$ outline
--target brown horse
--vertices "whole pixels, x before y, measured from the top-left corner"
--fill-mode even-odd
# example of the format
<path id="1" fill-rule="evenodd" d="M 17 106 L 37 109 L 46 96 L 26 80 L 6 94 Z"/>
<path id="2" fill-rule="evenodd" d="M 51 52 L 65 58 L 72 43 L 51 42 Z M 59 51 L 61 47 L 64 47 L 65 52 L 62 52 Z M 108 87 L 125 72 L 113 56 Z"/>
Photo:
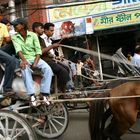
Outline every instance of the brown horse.
<path id="1" fill-rule="evenodd" d="M 136 121 L 138 112 L 140 111 L 140 98 L 133 97 L 135 98 L 115 98 L 107 100 L 97 100 L 91 103 L 90 107 L 89 126 L 91 138 L 91 140 L 121 140 L 120 137 L 129 130 Z M 103 94 L 98 94 L 98 97 L 111 97 L 130 96 L 135 96 L 140 95 L 140 81 L 132 81 L 128 82 L 124 81 L 123 82 L 120 80 L 121 81 L 120 85 L 118 80 L 116 85 L 115 83 L 115 87 L 118 84 L 119 86 L 116 87 L 112 88 L 112 90 L 107 92 Z M 113 114 L 113 116 L 111 120 L 111 122 L 106 128 L 105 126 L 105 122 L 108 118 L 108 117 Z M 108 104 L 108 109 L 104 109 L 107 107 Z"/>

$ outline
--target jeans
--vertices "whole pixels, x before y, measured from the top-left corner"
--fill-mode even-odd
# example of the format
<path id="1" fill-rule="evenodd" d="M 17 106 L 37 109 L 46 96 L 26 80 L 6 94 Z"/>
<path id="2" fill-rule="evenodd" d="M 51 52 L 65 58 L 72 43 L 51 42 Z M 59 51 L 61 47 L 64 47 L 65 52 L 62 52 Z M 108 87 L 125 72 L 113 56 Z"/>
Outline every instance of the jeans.
<path id="1" fill-rule="evenodd" d="M 3 87 L 3 88 L 6 92 L 6 89 L 12 89 L 12 83 L 14 75 L 14 71 L 16 66 L 16 62 L 15 57 L 11 56 L 5 52 L 0 49 L 0 63 L 5 63 L 6 64 L 5 71 L 5 77 Z"/>
<path id="2" fill-rule="evenodd" d="M 40 59 L 37 65 L 37 68 L 41 69 L 42 75 L 42 77 L 40 87 L 40 91 L 41 93 L 45 93 L 50 94 L 50 90 L 51 84 L 53 73 L 51 68 L 50 67 L 44 60 Z M 35 90 L 33 84 L 32 71 L 30 67 L 29 66 L 27 67 L 26 68 L 22 70 L 22 75 L 25 86 L 27 90 L 27 93 L 30 94 L 30 95 L 35 93 Z M 32 65 L 34 63 L 30 61 L 29 63 Z"/>

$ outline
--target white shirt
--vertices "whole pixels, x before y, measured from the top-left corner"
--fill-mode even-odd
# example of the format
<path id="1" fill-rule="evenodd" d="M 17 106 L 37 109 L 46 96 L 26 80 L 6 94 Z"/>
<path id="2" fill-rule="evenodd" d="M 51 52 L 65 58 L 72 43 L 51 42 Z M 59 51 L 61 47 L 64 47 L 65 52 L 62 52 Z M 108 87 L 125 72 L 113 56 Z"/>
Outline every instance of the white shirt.
<path id="1" fill-rule="evenodd" d="M 131 63 L 136 66 L 139 67 L 140 67 L 140 55 L 135 53 L 133 57 L 132 56 L 132 60 Z"/>
<path id="2" fill-rule="evenodd" d="M 52 41 L 51 38 L 44 34 L 40 36 L 43 40 L 44 39 L 46 47 L 50 47 L 48 46 L 52 45 Z M 53 49 L 49 50 L 49 52 L 55 56 L 55 53 Z"/>
<path id="3" fill-rule="evenodd" d="M 81 69 L 83 65 L 83 63 L 81 62 L 76 64 L 77 68 L 77 75 L 81 75 Z"/>
<path id="4" fill-rule="evenodd" d="M 73 76 L 76 75 L 76 67 L 75 63 L 71 62 L 70 66 L 72 73 Z"/>
<path id="5" fill-rule="evenodd" d="M 15 35 L 17 32 L 16 33 L 13 26 L 12 25 L 9 32 L 10 36 Z"/>

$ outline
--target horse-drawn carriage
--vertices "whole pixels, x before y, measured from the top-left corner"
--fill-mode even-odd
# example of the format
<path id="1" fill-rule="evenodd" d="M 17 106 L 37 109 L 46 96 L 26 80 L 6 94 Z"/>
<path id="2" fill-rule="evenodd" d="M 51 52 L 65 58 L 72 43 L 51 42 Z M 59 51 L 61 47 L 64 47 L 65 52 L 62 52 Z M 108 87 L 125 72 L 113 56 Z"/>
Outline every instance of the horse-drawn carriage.
<path id="1" fill-rule="evenodd" d="M 3 101 L 3 98 L 7 99 L 7 102 L 11 102 L 8 105 L 4 107 L 2 102 L 1 101 L 0 122 L 0 139 L 4 139 L 4 138 L 8 140 L 10 139 L 15 140 L 19 138 L 22 139 L 37 140 L 35 132 L 40 135 L 47 138 L 54 138 L 58 137 L 64 133 L 68 125 L 69 120 L 68 109 L 68 105 L 70 105 L 66 103 L 72 102 L 77 104 L 82 102 L 86 103 L 86 107 L 90 104 L 86 102 L 88 101 L 92 101 L 97 105 L 97 101 L 102 101 L 102 99 L 108 100 L 110 101 L 121 98 L 120 99 L 124 100 L 124 98 L 129 100 L 131 97 L 126 94 L 124 97 L 118 96 L 117 97 L 111 96 L 111 92 L 117 93 L 114 88 L 108 89 L 107 85 L 103 85 L 103 87 L 94 87 L 88 88 L 88 92 L 86 88 L 81 90 L 75 91 L 69 94 L 71 98 L 66 98 L 62 96 L 65 94 L 54 94 L 52 95 L 53 99 L 51 101 L 50 99 L 50 104 L 48 105 L 41 101 L 41 105 L 37 106 L 30 106 L 30 104 L 27 100 L 27 102 L 20 99 L 15 96 L 7 97 L 1 97 L 2 101 Z M 139 71 L 134 67 L 133 67 L 127 63 L 124 63 L 124 59 L 126 61 L 125 57 L 121 54 L 120 49 L 113 57 L 116 63 L 118 61 L 118 65 L 127 72 L 127 77 L 129 73 L 129 75 L 133 76 L 130 78 L 134 78 L 134 76 L 139 76 Z M 91 131 L 91 138 L 97 139 L 98 140 L 102 140 L 101 137 L 97 137 L 98 133 L 96 132 L 101 132 L 101 128 L 99 128 L 95 129 L 95 125 L 97 127 L 99 126 L 95 123 L 95 119 L 100 118 L 98 115 L 97 108 L 99 109 L 100 105 L 103 105 L 103 103 L 97 106 L 96 106 L 90 105 L 90 120 L 92 125 L 90 125 Z M 106 111 L 105 116 L 105 117 L 100 119 L 108 120 L 107 119 L 115 112 L 112 112 L 110 108 L 106 108 L 102 106 L 102 111 Z M 19 77 L 14 80 L 19 82 L 22 79 Z M 132 99 L 139 97 L 137 94 L 131 98 L 134 98 Z M 123 78 L 125 79 L 123 82 L 127 82 L 128 78 Z M 3 77 L 1 80 L 1 85 L 0 85 L 2 88 Z M 123 90 L 127 88 L 122 86 L 121 90 Z M 106 126 L 103 122 L 102 129 Z M 108 97 L 101 97 L 104 95 L 108 95 Z M 133 119 L 131 123 L 135 123 Z M 109 140 L 113 140 L 112 136 Z M 109 136 L 104 137 L 107 139 Z M 92 95 L 93 97 L 94 98 L 89 97 Z M 134 105 L 140 105 L 138 104 L 140 103 L 136 104 Z M 118 81 L 117 84 L 120 84 Z M 121 81 L 121 85 L 122 83 L 122 79 Z M 116 87 L 116 83 L 115 81 L 115 85 Z M 132 105 L 132 107 L 136 107 L 134 106 Z M 90 96 L 87 95 L 91 94 Z M 111 84 L 111 82 L 108 83 Z M 128 91 L 125 92 L 128 93 Z M 137 79 L 132 79 L 135 80 Z M 16 86 L 17 88 L 17 83 Z M 24 92 L 26 91 L 21 91 Z M 138 109 L 136 112 L 137 113 Z"/>

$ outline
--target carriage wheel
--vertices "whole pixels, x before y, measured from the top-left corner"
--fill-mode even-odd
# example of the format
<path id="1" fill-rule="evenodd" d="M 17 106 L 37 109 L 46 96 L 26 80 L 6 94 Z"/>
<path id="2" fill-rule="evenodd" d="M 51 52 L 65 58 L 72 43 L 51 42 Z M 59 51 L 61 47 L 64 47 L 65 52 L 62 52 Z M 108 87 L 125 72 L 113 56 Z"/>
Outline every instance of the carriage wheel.
<path id="1" fill-rule="evenodd" d="M 32 109 L 33 110 L 29 113 L 31 114 L 32 112 L 32 116 L 35 116 L 39 118 L 44 120 L 45 121 L 39 124 L 40 125 L 35 126 L 35 129 L 36 133 L 46 138 L 55 138 L 61 136 L 65 131 L 68 125 L 69 119 L 67 107 L 64 104 L 60 103 L 55 103 L 57 104 L 52 104 L 47 107 L 45 105 L 41 105 L 40 107 Z M 33 124 L 34 125 L 35 121 Z"/>
<path id="2" fill-rule="evenodd" d="M 17 113 L 6 110 L 1 110 L 0 113 L 0 139 L 3 140 L 26 140 L 24 139 L 29 140 L 37 140 L 37 138 L 34 132 L 34 131 L 27 121 L 22 117 L 18 114 Z"/>

